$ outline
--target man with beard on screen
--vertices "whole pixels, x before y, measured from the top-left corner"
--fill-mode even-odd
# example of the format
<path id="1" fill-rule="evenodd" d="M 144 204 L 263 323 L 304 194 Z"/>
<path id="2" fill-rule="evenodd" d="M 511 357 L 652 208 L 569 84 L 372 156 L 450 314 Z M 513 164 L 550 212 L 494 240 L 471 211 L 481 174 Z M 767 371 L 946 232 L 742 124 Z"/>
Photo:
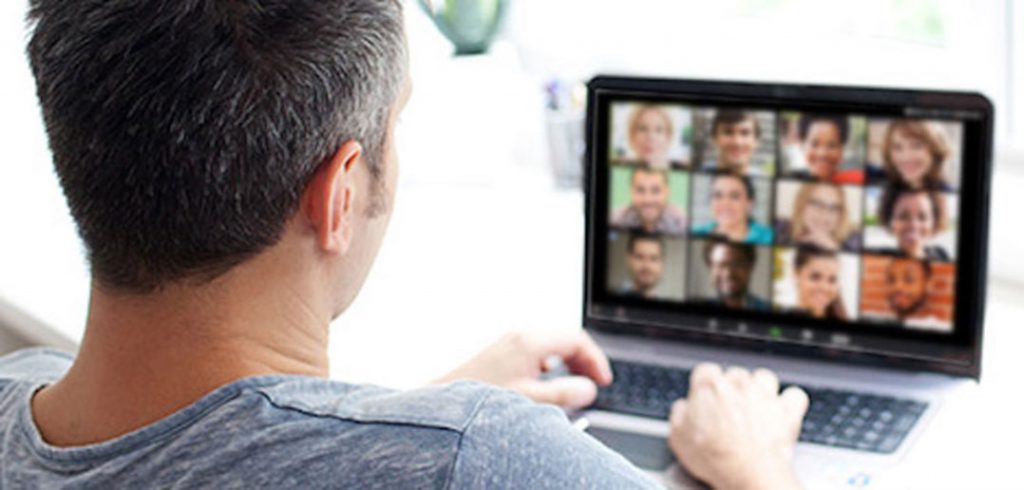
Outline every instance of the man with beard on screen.
<path id="1" fill-rule="evenodd" d="M 658 236 L 641 232 L 637 232 L 630 236 L 627 244 L 626 261 L 628 276 L 619 289 L 620 294 L 631 296 L 646 297 L 652 297 L 662 277 L 664 268 L 664 241 Z"/>
<path id="2" fill-rule="evenodd" d="M 891 309 L 897 320 L 907 326 L 928 329 L 949 330 L 949 323 L 936 317 L 928 308 L 928 289 L 933 273 L 932 266 L 928 262 L 901 257 L 892 259 L 886 272 L 887 300 Z"/>
<path id="3" fill-rule="evenodd" d="M 679 234 L 686 233 L 687 219 L 684 211 L 670 203 L 669 171 L 645 167 L 639 167 L 633 170 L 630 180 L 630 204 L 614 212 L 610 221 L 613 226 L 627 228 L 638 228 L 649 233 L 658 233 Z"/>

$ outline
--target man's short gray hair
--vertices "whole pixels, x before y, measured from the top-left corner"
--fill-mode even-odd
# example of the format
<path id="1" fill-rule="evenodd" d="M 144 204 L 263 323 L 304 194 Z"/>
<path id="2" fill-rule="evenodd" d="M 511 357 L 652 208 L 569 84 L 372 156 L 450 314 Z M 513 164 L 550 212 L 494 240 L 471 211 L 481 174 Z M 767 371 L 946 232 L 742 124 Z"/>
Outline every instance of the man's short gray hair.
<path id="1" fill-rule="evenodd" d="M 71 211 L 86 246 L 94 277 L 104 286 L 131 292 L 149 292 L 175 280 L 211 279 L 277 242 L 313 172 L 347 140 L 361 141 L 372 174 L 380 181 L 389 116 L 405 77 L 406 64 L 401 5 L 395 0 L 139 0 L 101 1 L 31 0 L 30 23 L 34 27 L 28 50 L 56 169 Z"/>

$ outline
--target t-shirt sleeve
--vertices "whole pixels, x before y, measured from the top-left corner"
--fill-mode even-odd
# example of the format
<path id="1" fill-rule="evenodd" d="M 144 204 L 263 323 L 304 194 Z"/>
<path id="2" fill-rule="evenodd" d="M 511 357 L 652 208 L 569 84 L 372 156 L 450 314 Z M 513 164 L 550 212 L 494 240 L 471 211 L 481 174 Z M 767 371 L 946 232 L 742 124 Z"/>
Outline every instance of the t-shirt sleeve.
<path id="1" fill-rule="evenodd" d="M 56 379 L 64 374 L 70 365 L 73 357 L 69 354 L 51 349 L 38 347 L 23 349 L 0 357 L 0 380 Z"/>
<path id="2" fill-rule="evenodd" d="M 570 425 L 563 412 L 553 406 L 537 404 L 513 392 L 502 390 L 493 392 L 482 403 L 463 433 L 449 486 L 456 489 L 469 488 L 660 488 L 655 482 L 622 457 L 588 435 Z"/>

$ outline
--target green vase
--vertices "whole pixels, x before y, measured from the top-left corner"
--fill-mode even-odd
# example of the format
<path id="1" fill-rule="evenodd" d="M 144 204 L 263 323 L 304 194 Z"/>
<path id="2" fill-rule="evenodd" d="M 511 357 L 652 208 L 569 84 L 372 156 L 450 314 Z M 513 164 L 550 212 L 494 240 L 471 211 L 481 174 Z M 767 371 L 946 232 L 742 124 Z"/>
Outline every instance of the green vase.
<path id="1" fill-rule="evenodd" d="M 464 55 L 481 54 L 487 51 L 498 31 L 506 9 L 506 0 L 419 0 L 420 4 L 443 35 L 453 43 L 456 55 Z"/>

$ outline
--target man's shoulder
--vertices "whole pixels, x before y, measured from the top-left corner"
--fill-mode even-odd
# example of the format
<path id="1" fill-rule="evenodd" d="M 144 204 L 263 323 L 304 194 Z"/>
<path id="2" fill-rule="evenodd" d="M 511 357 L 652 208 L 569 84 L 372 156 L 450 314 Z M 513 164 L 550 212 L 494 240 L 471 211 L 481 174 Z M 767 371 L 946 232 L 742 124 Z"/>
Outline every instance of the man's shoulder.
<path id="1" fill-rule="evenodd" d="M 13 381 L 51 381 L 57 379 L 65 373 L 73 360 L 73 355 L 50 348 L 34 347 L 16 351 L 0 357 L 0 386 Z"/>
<path id="2" fill-rule="evenodd" d="M 446 385 L 432 386 L 406 391 L 398 391 L 371 385 L 356 385 L 315 378 L 295 377 L 270 385 L 253 387 L 253 391 L 258 392 L 277 408 L 315 417 L 369 423 L 416 425 L 461 432 L 467 427 L 485 400 L 501 390 L 485 384 L 469 381 L 460 381 Z"/>
<path id="3" fill-rule="evenodd" d="M 375 387 L 338 384 L 326 380 L 297 379 L 260 390 L 276 406 L 309 416 L 335 418 L 342 422 L 341 426 L 355 422 L 374 435 L 376 449 L 411 459 L 400 464 L 404 469 L 436 465 L 442 460 L 443 485 L 455 488 L 482 488 L 514 484 L 530 488 L 599 487 L 631 488 L 648 486 L 652 483 L 621 457 L 571 425 L 563 411 L 551 405 L 535 403 L 517 392 L 472 381 L 464 381 L 400 392 Z M 434 453 L 428 460 L 417 457 L 417 453 Z M 334 432 L 325 428 L 326 435 Z"/>
<path id="4" fill-rule="evenodd" d="M 501 389 L 488 397 L 462 436 L 458 457 L 451 480 L 453 488 L 480 488 L 507 487 L 512 481 L 516 487 L 528 488 L 653 488 L 658 486 L 623 458 L 571 424 L 563 411 L 551 405 L 534 403 L 515 393 Z"/>
<path id="5" fill-rule="evenodd" d="M 311 463 L 302 455 L 321 454 L 334 463 L 318 471 L 321 476 L 303 483 L 330 481 L 345 484 L 372 482 L 386 488 L 421 486 L 440 488 L 479 488 L 517 486 L 533 488 L 644 487 L 651 483 L 625 460 L 571 425 L 562 411 L 554 406 L 535 403 L 515 392 L 475 382 L 465 381 L 401 392 L 376 387 L 350 385 L 323 380 L 298 378 L 254 389 L 260 396 L 246 396 L 239 406 L 254 405 L 239 412 L 225 411 L 211 425 L 230 424 L 233 419 L 269 404 L 273 412 L 261 422 L 247 424 L 247 443 L 260 442 L 245 451 L 249 460 L 260 460 L 263 466 L 275 466 L 284 474 L 300 468 L 308 474 Z M 253 458 L 251 454 L 277 444 L 279 436 L 301 443 L 289 446 L 287 463 L 280 463 L 281 455 L 269 458 Z"/>
<path id="6" fill-rule="evenodd" d="M 310 488 L 355 486 L 381 488 L 431 487 L 441 488 L 450 486 L 465 434 L 488 400 L 502 390 L 476 382 L 461 382 L 406 391 L 398 391 L 370 385 L 357 385 L 323 379 L 289 376 L 242 381 L 241 388 L 229 402 L 189 430 L 190 435 L 181 439 L 182 446 L 187 447 L 204 438 L 210 451 L 208 459 L 219 463 L 207 467 L 205 462 L 193 463 L 211 473 L 224 466 L 253 465 L 245 478 L 259 476 L 261 485 Z M 223 481 L 215 475 L 207 479 L 197 479 L 195 483 L 215 485 Z M 176 450 L 166 454 L 172 460 Z M 241 455 L 243 462 L 232 456 Z"/>
<path id="7" fill-rule="evenodd" d="M 67 449 L 51 447 L 32 435 L 32 426 L 21 427 L 27 436 L 6 441 L 26 454 L 36 454 L 10 469 L 16 481 L 21 471 L 43 471 L 53 483 L 111 484 L 109 467 L 130 467 L 134 469 L 117 477 L 124 481 L 211 486 L 243 481 L 259 486 L 318 488 L 336 486 L 470 488 L 520 483 L 534 487 L 595 486 L 633 487 L 650 484 L 619 456 L 571 426 L 562 411 L 550 405 L 539 405 L 512 391 L 475 382 L 466 381 L 405 391 L 299 376 L 266 376 L 240 380 L 217 389 L 189 407 L 138 431 L 98 445 Z M 0 371 L 18 387 L 34 379 L 54 379 L 64 372 L 72 357 L 52 351 L 34 350 L 0 358 Z M 12 417 L 7 420 L 13 425 L 23 418 Z"/>

